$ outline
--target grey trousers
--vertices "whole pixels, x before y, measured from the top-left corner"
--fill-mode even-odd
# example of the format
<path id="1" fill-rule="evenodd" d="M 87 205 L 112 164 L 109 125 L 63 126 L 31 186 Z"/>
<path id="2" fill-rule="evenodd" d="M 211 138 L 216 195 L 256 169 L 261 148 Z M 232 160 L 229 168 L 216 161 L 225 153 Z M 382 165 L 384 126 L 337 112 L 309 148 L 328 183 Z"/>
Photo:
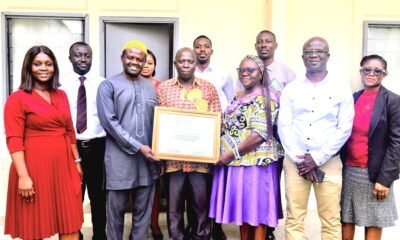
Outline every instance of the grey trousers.
<path id="1" fill-rule="evenodd" d="M 130 235 L 130 239 L 133 240 L 147 239 L 149 225 L 150 225 L 151 214 L 154 196 L 154 184 L 148 186 L 125 190 L 106 190 L 107 230 L 107 238 L 114 240 L 123 240 L 124 221 L 124 217 L 128 204 L 130 195 L 132 195 L 132 227 Z"/>

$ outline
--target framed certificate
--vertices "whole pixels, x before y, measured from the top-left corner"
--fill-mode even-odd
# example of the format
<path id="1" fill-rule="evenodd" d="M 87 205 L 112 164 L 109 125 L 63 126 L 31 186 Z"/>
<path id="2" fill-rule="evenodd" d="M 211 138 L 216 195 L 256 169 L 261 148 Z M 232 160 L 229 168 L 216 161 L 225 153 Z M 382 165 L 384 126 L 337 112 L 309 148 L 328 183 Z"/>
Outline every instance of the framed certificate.
<path id="1" fill-rule="evenodd" d="M 220 137 L 221 117 L 221 113 L 200 111 L 163 107 L 155 107 L 153 132 L 152 147 L 152 151 L 159 159 L 166 160 L 175 160 L 210 163 L 214 163 L 219 159 L 220 151 Z"/>

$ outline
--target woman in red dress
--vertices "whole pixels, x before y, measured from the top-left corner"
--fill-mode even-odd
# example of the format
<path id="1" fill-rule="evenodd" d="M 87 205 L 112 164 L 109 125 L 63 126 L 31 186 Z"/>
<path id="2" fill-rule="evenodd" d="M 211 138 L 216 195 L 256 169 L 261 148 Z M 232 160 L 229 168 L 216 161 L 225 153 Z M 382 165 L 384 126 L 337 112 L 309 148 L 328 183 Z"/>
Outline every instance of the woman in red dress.
<path id="1" fill-rule="evenodd" d="M 61 240 L 79 239 L 78 230 L 82 227 L 83 217 L 80 186 L 82 173 L 79 161 L 79 156 L 76 145 L 75 135 L 66 94 L 59 89 L 59 71 L 56 59 L 51 50 L 45 46 L 34 46 L 28 50 L 24 59 L 19 90 L 9 96 L 4 109 L 4 119 L 7 144 L 12 160 L 12 164 L 10 168 L 7 201 L 5 225 L 5 234 L 10 234 L 12 238 L 31 239 L 43 239 L 58 233 Z"/>

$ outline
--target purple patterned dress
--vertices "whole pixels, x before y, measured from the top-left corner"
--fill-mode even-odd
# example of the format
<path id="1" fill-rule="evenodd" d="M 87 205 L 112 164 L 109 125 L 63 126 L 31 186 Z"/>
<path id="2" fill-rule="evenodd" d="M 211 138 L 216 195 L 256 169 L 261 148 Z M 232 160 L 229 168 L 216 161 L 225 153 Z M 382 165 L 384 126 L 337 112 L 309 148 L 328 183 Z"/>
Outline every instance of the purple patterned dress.
<path id="1" fill-rule="evenodd" d="M 283 218 L 282 207 L 280 199 L 278 159 L 283 155 L 283 150 L 281 146 L 275 139 L 267 137 L 266 110 L 263 95 L 246 95 L 241 98 L 235 98 L 225 112 L 224 117 L 223 135 L 221 139 L 221 151 L 233 149 L 245 139 L 252 132 L 256 132 L 263 138 L 268 141 L 263 143 L 257 148 L 238 159 L 233 160 L 228 166 L 216 166 L 214 170 L 209 217 L 214 218 L 217 223 L 229 223 L 234 222 L 238 225 L 245 223 L 255 226 L 262 224 L 275 228 L 278 224 L 278 219 Z M 271 110 L 272 122 L 276 123 L 279 104 L 276 95 L 271 94 Z"/>

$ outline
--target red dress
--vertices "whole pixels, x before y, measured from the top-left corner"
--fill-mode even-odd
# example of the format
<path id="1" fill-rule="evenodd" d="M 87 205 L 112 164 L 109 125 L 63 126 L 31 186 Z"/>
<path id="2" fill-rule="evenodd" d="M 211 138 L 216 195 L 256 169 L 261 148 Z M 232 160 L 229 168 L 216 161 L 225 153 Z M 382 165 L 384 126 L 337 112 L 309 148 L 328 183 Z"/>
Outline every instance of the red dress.
<path id="1" fill-rule="evenodd" d="M 9 97 L 6 103 L 4 111 L 4 118 L 7 142 L 7 146 L 10 153 L 24 150 L 25 158 L 25 163 L 35 189 L 34 202 L 28 202 L 21 199 L 18 193 L 18 175 L 13 165 L 11 164 L 9 176 L 5 225 L 5 234 L 9 234 L 14 238 L 18 237 L 25 240 L 46 238 L 58 233 L 63 234 L 76 232 L 81 228 L 83 220 L 83 213 L 82 209 L 80 179 L 71 151 L 71 144 L 76 142 L 75 135 L 66 94 L 60 90 L 51 91 L 51 104 L 34 91 L 30 93 L 19 90 Z"/>

